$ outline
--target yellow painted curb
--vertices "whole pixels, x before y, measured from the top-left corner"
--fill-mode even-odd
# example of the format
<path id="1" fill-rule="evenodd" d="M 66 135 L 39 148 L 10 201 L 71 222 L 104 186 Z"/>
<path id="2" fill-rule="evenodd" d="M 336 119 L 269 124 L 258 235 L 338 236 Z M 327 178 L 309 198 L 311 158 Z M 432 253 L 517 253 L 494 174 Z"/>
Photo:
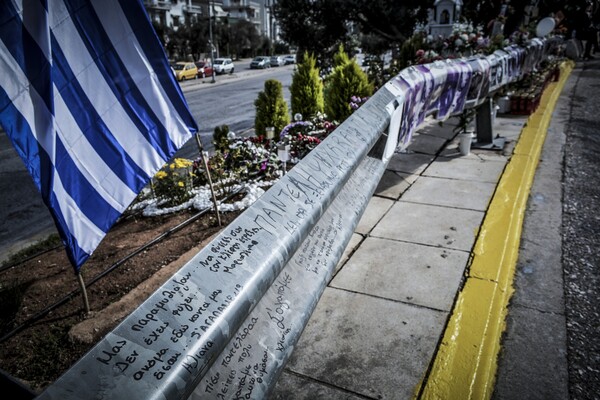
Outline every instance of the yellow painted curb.
<path id="1" fill-rule="evenodd" d="M 549 85 L 542 97 L 540 107 L 529 118 L 511 158 L 505 169 L 491 202 L 473 251 L 469 271 L 463 288 L 459 294 L 429 375 L 418 389 L 422 391 L 418 399 L 489 399 L 493 393 L 501 335 L 504 330 L 508 302 L 514 290 L 512 285 L 517 261 L 522 228 L 527 201 L 553 110 L 567 79 L 573 68 L 573 63 L 568 62 L 561 65 L 560 81 Z"/>

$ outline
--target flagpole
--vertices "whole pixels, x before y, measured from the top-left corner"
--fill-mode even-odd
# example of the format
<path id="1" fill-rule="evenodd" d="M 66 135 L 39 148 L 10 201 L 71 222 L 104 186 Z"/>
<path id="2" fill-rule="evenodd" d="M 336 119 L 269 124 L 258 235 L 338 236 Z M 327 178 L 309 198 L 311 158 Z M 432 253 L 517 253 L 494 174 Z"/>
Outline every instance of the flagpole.
<path id="1" fill-rule="evenodd" d="M 81 274 L 81 272 L 77 272 L 77 277 L 82 294 L 84 305 L 85 310 L 86 314 L 90 314 L 90 309 L 87 292 L 86 288 L 85 283 Z"/>
<path id="2" fill-rule="evenodd" d="M 210 172 L 206 158 L 204 154 L 202 143 L 201 144 L 199 133 L 196 132 L 195 137 L 197 145 L 199 149 L 200 156 L 204 166 L 207 176 L 214 206 L 218 224 L 218 227 L 222 225 L 219 211 L 216 197 L 212 180 Z"/>

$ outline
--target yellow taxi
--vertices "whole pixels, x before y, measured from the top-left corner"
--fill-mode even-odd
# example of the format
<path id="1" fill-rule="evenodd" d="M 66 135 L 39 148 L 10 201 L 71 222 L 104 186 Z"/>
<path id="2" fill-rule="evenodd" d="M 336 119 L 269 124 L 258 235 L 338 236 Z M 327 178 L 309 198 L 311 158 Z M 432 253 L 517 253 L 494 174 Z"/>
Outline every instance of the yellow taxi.
<path id="1" fill-rule="evenodd" d="M 177 80 L 179 81 L 183 81 L 187 79 L 196 79 L 198 71 L 197 67 L 196 67 L 195 63 L 191 62 L 176 62 L 173 66 Z"/>

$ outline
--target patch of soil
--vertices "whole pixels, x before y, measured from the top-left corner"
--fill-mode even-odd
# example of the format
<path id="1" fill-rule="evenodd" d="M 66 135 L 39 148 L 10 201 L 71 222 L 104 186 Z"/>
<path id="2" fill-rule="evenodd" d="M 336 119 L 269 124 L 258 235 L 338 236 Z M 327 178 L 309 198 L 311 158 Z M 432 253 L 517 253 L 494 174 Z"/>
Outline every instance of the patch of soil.
<path id="1" fill-rule="evenodd" d="M 0 344 L 0 368 L 39 391 L 54 381 L 94 345 L 71 341 L 69 334 L 71 328 L 85 319 L 82 297 L 78 294 L 73 299 L 13 337 Z M 63 249 L 59 248 L 0 273 L 0 336 L 2 336 L 34 315 L 79 288 L 76 277 Z M 163 240 L 127 261 L 117 269 L 87 289 L 91 310 L 97 312 L 116 302 L 138 285 L 186 252 L 219 231 L 214 214 L 210 212 L 184 228 L 167 236 Z M 142 246 L 195 214 L 191 211 L 160 217 L 129 217 L 115 225 L 80 271 L 86 282 Z M 240 212 L 221 213 L 222 227 L 230 223 Z M 119 322 L 115 321 L 111 329 Z"/>

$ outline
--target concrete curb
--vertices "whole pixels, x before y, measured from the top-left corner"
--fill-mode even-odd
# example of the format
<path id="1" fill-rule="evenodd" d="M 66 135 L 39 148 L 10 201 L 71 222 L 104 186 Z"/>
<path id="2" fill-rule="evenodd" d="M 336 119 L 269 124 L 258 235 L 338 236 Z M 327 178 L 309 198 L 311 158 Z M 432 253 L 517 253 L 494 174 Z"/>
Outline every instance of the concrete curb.
<path id="1" fill-rule="evenodd" d="M 489 207 L 471 255 L 471 262 L 464 285 L 458 296 L 438 350 L 431 364 L 431 371 L 417 391 L 417 399 L 489 399 L 493 392 L 501 337 L 506 325 L 507 306 L 513 291 L 513 281 L 518 255 L 521 233 L 527 201 L 550 120 L 558 98 L 573 67 L 573 63 L 564 63 L 561 67 L 561 79 L 546 89 L 539 109 L 529 118 L 509 163 L 506 167 Z"/>

